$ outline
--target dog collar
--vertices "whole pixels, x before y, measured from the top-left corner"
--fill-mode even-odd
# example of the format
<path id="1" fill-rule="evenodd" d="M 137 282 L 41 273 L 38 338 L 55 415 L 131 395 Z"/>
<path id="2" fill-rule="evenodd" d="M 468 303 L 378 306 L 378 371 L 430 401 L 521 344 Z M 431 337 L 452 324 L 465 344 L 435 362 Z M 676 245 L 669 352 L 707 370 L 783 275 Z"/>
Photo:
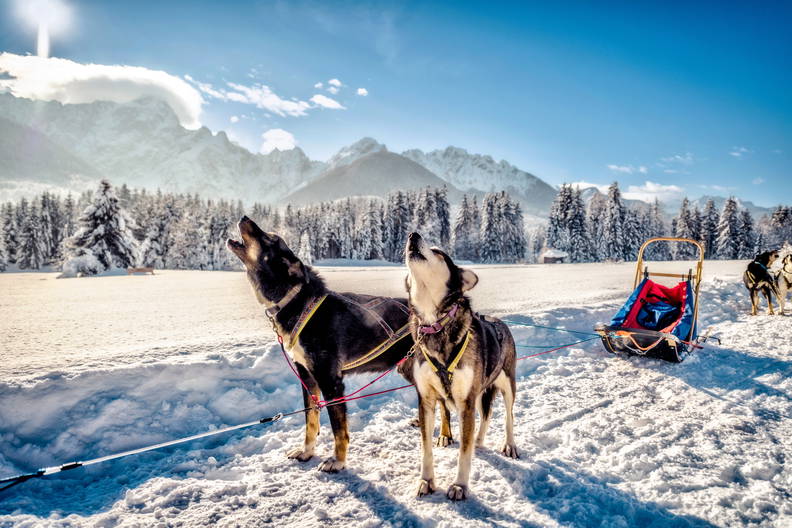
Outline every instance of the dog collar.
<path id="1" fill-rule="evenodd" d="M 459 309 L 459 305 L 455 302 L 449 311 L 447 312 L 431 325 L 420 325 L 418 331 L 422 334 L 435 334 L 440 332 L 456 315 Z"/>
<path id="2" fill-rule="evenodd" d="M 294 299 L 301 290 L 303 285 L 304 284 L 300 283 L 292 287 L 278 302 L 267 308 L 266 308 L 265 312 L 270 316 L 274 316 L 290 302 Z"/>

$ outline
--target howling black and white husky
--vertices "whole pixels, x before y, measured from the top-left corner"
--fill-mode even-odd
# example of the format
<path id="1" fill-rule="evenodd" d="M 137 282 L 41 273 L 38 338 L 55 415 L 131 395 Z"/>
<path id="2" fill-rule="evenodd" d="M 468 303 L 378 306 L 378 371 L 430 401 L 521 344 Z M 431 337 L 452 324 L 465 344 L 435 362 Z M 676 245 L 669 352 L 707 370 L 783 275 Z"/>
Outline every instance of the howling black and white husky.
<path id="1" fill-rule="evenodd" d="M 407 327 L 408 317 L 407 300 L 329 291 L 316 272 L 297 258 L 281 237 L 264 231 L 247 217 L 242 217 L 238 226 L 242 241 L 228 240 L 227 247 L 244 263 L 249 281 L 259 302 L 264 305 L 284 343 L 291 353 L 298 372 L 309 391 L 303 389 L 304 405 L 314 408 L 306 413 L 306 427 L 303 445 L 288 452 L 288 457 L 306 461 L 313 457 L 319 428 L 319 408 L 311 403 L 323 396 L 327 402 L 344 395 L 343 375 L 352 373 L 381 372 L 393 367 L 409 353 L 413 343 Z M 335 453 L 318 467 L 322 470 L 335 472 L 345 468 L 349 439 L 345 403 L 327 407 L 335 441 Z M 410 382 L 411 371 L 403 373 Z"/>
<path id="2" fill-rule="evenodd" d="M 409 273 L 406 280 L 410 310 L 410 328 L 418 349 L 413 360 L 413 376 L 419 398 L 419 418 L 423 453 L 418 497 L 435 491 L 432 443 L 434 424 L 434 411 L 437 401 L 456 409 L 460 417 L 460 448 L 456 481 L 447 489 L 447 497 L 452 500 L 466 499 L 474 446 L 483 446 L 490 418 L 494 396 L 498 391 L 503 395 L 505 403 L 506 428 L 505 441 L 501 451 L 505 456 L 517 458 L 518 454 L 513 435 L 513 406 L 516 388 L 515 375 L 516 357 L 514 340 L 507 326 L 498 319 L 480 317 L 472 311 L 469 298 L 464 294 L 477 284 L 478 278 L 472 271 L 457 267 L 448 255 L 436 248 L 430 248 L 419 234 L 411 233 L 404 253 Z M 474 442 L 475 416 L 477 408 L 481 415 L 479 430 Z"/>

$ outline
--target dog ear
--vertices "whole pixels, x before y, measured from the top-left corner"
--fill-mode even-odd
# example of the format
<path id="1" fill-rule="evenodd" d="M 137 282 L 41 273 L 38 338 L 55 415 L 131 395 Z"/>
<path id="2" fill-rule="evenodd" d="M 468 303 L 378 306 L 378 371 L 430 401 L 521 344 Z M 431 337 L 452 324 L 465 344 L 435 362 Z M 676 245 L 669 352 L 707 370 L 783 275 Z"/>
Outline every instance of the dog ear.
<path id="1" fill-rule="evenodd" d="M 464 268 L 460 268 L 460 276 L 462 284 L 462 291 L 469 291 L 477 285 L 479 279 L 477 275 L 473 271 Z"/>
<path id="2" fill-rule="evenodd" d="M 289 275 L 297 278 L 304 282 L 308 283 L 308 274 L 301 260 L 295 258 L 295 260 L 289 260 L 288 258 L 284 258 L 284 262 L 288 265 L 288 271 Z"/>

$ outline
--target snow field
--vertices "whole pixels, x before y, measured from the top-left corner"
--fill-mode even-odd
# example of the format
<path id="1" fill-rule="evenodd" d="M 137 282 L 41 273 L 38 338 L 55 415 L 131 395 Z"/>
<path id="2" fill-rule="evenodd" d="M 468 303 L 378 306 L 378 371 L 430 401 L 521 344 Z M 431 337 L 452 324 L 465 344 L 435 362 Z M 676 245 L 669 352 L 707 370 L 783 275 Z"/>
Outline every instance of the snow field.
<path id="1" fill-rule="evenodd" d="M 320 459 L 332 453 L 332 436 L 324 412 L 317 457 L 305 464 L 285 459 L 285 450 L 301 441 L 303 417 L 295 416 L 278 423 L 24 483 L 0 497 L 0 526 L 171 526 L 493 526 L 790 526 L 792 481 L 786 458 L 792 450 L 792 324 L 788 317 L 747 316 L 748 304 L 735 264 L 704 283 L 701 328 L 711 327 L 724 343 L 706 347 L 680 365 L 608 355 L 597 340 L 519 363 L 515 424 L 521 459 L 512 461 L 497 454 L 503 436 L 503 405 L 497 398 L 486 448 L 477 450 L 471 479 L 472 499 L 460 504 L 449 503 L 442 492 L 455 476 L 457 446 L 434 449 L 439 492 L 421 500 L 415 498 L 420 448 L 418 432 L 407 424 L 416 411 L 413 389 L 350 403 L 351 448 L 347 471 L 332 476 L 315 471 Z M 162 315 L 173 308 L 168 284 L 178 283 L 180 305 L 202 299 L 218 306 L 212 317 L 225 317 L 226 329 L 207 338 L 190 310 L 167 321 L 172 337 L 169 349 L 157 351 L 160 324 L 134 331 L 131 326 L 121 340 L 140 342 L 122 352 L 106 346 L 104 365 L 99 343 L 82 364 L 78 352 L 54 360 L 59 369 L 47 372 L 43 356 L 37 367 L 12 374 L 26 359 L 23 339 L 16 356 L 3 349 L 4 374 L 0 386 L 0 475 L 111 453 L 302 407 L 298 385 L 285 367 L 261 314 L 255 314 L 256 334 L 234 335 L 251 321 L 235 316 L 253 308 L 242 274 L 174 274 L 155 284 L 162 292 Z M 631 266 L 476 268 L 488 288 L 474 290 L 476 307 L 515 320 L 588 331 L 596 321 L 608 320 L 626 296 Z M 326 270 L 323 274 L 334 288 L 346 281 L 370 292 L 374 282 L 390 285 L 400 270 Z M 514 326 L 517 343 L 559 345 L 577 340 L 575 335 Z M 111 277 L 68 282 L 112 284 L 110 297 L 123 290 L 134 300 L 144 282 Z M 245 286 L 232 294 L 245 296 L 236 307 L 222 284 L 238 281 Z M 32 293 L 40 311 L 59 309 Z M 348 392 L 368 380 L 358 376 L 347 381 Z M 378 389 L 404 383 L 392 374 Z M 518 301 L 515 289 L 531 292 Z M 579 270 L 578 279 L 568 279 L 569 270 Z"/>

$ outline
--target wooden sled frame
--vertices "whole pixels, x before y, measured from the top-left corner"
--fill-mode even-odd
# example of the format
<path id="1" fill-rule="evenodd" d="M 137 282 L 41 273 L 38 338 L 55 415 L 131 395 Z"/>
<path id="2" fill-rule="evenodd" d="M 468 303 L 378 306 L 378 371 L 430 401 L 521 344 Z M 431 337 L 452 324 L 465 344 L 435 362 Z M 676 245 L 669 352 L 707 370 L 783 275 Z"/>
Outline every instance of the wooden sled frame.
<path id="1" fill-rule="evenodd" d="M 638 253 L 637 263 L 633 289 L 636 289 L 642 277 L 649 277 L 653 276 L 668 277 L 693 280 L 694 304 L 693 324 L 687 338 L 690 341 L 696 328 L 698 316 L 699 298 L 699 293 L 703 272 L 703 265 L 705 250 L 701 243 L 692 239 L 676 237 L 656 237 L 647 240 L 642 245 Z M 647 247 L 656 242 L 680 242 L 692 244 L 698 249 L 698 258 L 696 262 L 695 274 L 682 274 L 651 272 L 644 265 L 644 253 Z"/>
<path id="2" fill-rule="evenodd" d="M 672 362 L 682 362 L 688 350 L 700 347 L 692 342 L 697 326 L 700 287 L 703 271 L 704 247 L 698 242 L 691 239 L 675 237 L 654 237 L 643 243 L 638 253 L 633 291 L 636 291 L 642 280 L 653 276 L 678 278 L 684 281 L 690 281 L 691 293 L 694 297 L 692 323 L 689 331 L 683 340 L 672 333 L 635 328 L 612 327 L 605 324 L 597 324 L 594 329 L 600 336 L 606 349 L 615 354 L 622 352 L 635 355 L 657 358 Z M 693 244 L 698 250 L 698 257 L 694 276 L 692 268 L 685 274 L 658 272 L 650 272 L 644 260 L 644 253 L 647 247 L 656 242 L 677 242 Z"/>

